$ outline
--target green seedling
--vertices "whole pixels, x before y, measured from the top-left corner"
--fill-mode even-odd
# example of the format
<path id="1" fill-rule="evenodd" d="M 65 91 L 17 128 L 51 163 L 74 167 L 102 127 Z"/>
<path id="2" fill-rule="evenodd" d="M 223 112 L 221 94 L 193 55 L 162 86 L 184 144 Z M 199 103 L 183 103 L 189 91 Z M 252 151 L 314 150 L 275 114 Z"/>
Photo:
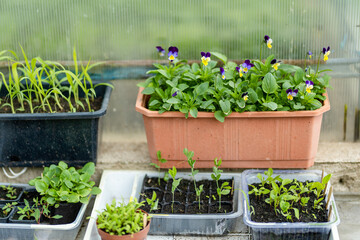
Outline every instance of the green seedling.
<path id="1" fill-rule="evenodd" d="M 18 203 L 17 202 L 13 202 L 11 203 L 6 203 L 4 207 L 2 207 L 2 212 L 5 217 L 8 216 L 8 215 L 12 210 Z"/>
<path id="2" fill-rule="evenodd" d="M 201 194 L 203 191 L 203 185 L 200 185 L 199 188 L 197 188 L 195 189 L 197 198 L 198 199 L 199 209 L 200 211 L 201 205 Z"/>
<path id="3" fill-rule="evenodd" d="M 222 160 L 220 159 L 215 158 L 214 160 L 213 173 L 211 174 L 211 178 L 215 181 L 216 181 L 217 188 L 216 190 L 219 197 L 219 211 L 221 208 L 221 197 L 222 195 L 226 195 L 230 193 L 231 187 L 230 187 L 228 182 L 224 182 L 220 187 L 219 184 L 219 179 L 221 178 L 221 174 L 223 171 L 218 168 L 222 165 Z"/>
<path id="4" fill-rule="evenodd" d="M 174 198 L 176 189 L 179 185 L 181 180 L 183 179 L 179 178 L 181 179 L 176 179 L 177 170 L 173 165 L 173 168 L 171 169 L 169 169 L 169 174 L 172 178 L 173 179 L 171 193 L 172 191 L 172 202 L 171 206 L 172 210 L 172 214 L 174 211 L 173 212 L 174 201 L 175 199 Z"/>
<path id="5" fill-rule="evenodd" d="M 159 199 L 157 199 L 157 195 L 155 191 L 153 191 L 151 199 L 150 198 L 146 198 L 146 201 L 150 207 L 150 211 L 154 211 L 158 210 L 158 207 Z"/>
<path id="6" fill-rule="evenodd" d="M 6 185 L 1 185 L 1 188 L 4 189 L 2 190 L 6 192 L 6 197 L 11 200 L 16 199 L 17 197 L 16 193 L 16 189 L 11 186 L 12 185 L 4 186 Z"/>
<path id="7" fill-rule="evenodd" d="M 157 150 L 157 158 L 159 163 L 166 163 L 167 161 L 167 160 L 162 158 L 160 149 L 158 152 Z M 150 163 L 150 166 L 154 166 L 158 171 L 158 184 L 160 187 L 160 166 L 154 163 Z M 166 181 L 165 178 L 164 176 L 164 180 Z"/>
<path id="8" fill-rule="evenodd" d="M 98 210 L 97 225 L 98 229 L 101 229 L 111 235 L 120 235 L 118 236 L 126 235 L 130 235 L 138 232 L 145 228 L 148 220 L 150 216 L 140 210 L 140 207 L 144 206 L 144 202 L 138 203 L 136 199 L 127 203 L 121 203 L 117 204 L 114 198 L 111 204 L 106 204 L 106 208 L 100 212 Z"/>

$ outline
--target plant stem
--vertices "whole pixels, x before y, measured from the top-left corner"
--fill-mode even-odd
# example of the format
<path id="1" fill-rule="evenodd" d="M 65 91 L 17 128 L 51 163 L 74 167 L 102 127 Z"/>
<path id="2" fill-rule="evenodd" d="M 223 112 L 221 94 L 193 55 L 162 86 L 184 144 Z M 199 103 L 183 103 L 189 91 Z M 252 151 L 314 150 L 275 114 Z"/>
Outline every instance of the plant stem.
<path id="1" fill-rule="evenodd" d="M 318 59 L 317 65 L 317 69 L 315 74 L 315 78 L 316 78 L 318 73 L 320 61 L 321 54 L 320 52 Z"/>
<path id="2" fill-rule="evenodd" d="M 171 206 L 172 210 L 172 214 L 174 211 L 173 212 L 174 200 L 174 191 L 172 194 L 172 204 Z"/>

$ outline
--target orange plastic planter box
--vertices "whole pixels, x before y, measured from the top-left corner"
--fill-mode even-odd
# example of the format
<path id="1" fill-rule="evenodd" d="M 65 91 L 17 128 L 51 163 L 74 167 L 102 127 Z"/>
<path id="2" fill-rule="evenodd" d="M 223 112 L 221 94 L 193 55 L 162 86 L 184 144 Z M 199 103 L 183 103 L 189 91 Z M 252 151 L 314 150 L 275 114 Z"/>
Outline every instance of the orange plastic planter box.
<path id="1" fill-rule="evenodd" d="M 151 111 L 146 108 L 146 95 L 141 94 L 142 87 L 139 91 L 136 103 L 136 111 L 140 112 L 143 116 L 147 139 L 150 156 L 153 162 L 158 164 L 156 151 L 161 150 L 163 158 L 168 159 L 167 163 L 159 165 L 164 168 L 169 168 L 173 166 L 180 168 L 190 168 L 182 151 L 185 147 L 195 152 L 196 168 L 212 168 L 214 157 L 222 158 L 223 162 L 221 168 L 307 168 L 312 166 L 317 152 L 323 113 L 330 110 L 330 103 L 327 95 L 323 106 L 319 109 L 312 111 L 299 111 L 255 112 L 233 113 L 225 118 L 225 123 L 216 120 L 213 113 L 199 112 L 197 119 L 190 116 L 187 120 L 182 112 L 167 112 L 160 114 L 156 111 Z"/>

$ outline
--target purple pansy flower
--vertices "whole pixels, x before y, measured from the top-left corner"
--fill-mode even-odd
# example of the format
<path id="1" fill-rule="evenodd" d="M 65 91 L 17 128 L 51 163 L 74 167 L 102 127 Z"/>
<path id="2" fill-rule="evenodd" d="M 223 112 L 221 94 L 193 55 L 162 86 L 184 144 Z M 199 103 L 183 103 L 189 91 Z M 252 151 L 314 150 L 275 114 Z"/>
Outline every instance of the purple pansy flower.
<path id="1" fill-rule="evenodd" d="M 210 52 L 206 52 L 205 54 L 205 52 L 201 52 L 202 59 L 201 57 L 202 63 L 205 65 L 203 66 L 207 66 L 209 61 L 211 60 L 210 57 L 211 56 Z"/>
<path id="2" fill-rule="evenodd" d="M 247 73 L 254 65 L 255 64 L 250 63 L 250 61 L 248 58 L 242 65 L 243 69 L 242 70 L 243 73 Z"/>
<path id="3" fill-rule="evenodd" d="M 168 59 L 172 62 L 178 55 L 178 48 L 173 46 L 171 46 L 170 48 L 169 46 L 168 52 L 169 50 L 168 55 L 169 58 Z"/>
<path id="4" fill-rule="evenodd" d="M 275 70 L 278 70 L 278 66 L 280 65 L 280 61 L 278 61 L 275 59 L 274 58 L 271 62 L 272 66 Z"/>
<path id="5" fill-rule="evenodd" d="M 221 76 L 224 81 L 226 78 L 225 74 L 225 70 L 221 67 L 220 68 L 220 72 L 222 76 Z"/>
<path id="6" fill-rule="evenodd" d="M 297 96 L 298 91 L 297 89 L 293 90 L 291 89 L 287 89 L 286 91 L 288 100 L 293 100 L 293 98 Z"/>
<path id="7" fill-rule="evenodd" d="M 272 39 L 267 35 L 264 36 L 264 41 L 268 48 L 271 49 L 272 47 L 271 43 L 272 45 Z"/>
<path id="8" fill-rule="evenodd" d="M 179 91 L 175 91 L 172 95 L 172 97 L 173 97 L 177 96 L 178 92 Z"/>
<path id="9" fill-rule="evenodd" d="M 248 99 L 248 92 L 246 92 L 242 94 L 241 96 L 246 102 Z"/>
<path id="10" fill-rule="evenodd" d="M 243 71 L 242 67 L 238 67 L 240 66 L 236 67 L 236 71 L 239 72 L 239 76 L 242 77 L 243 75 Z"/>
<path id="11" fill-rule="evenodd" d="M 327 49 L 325 48 L 324 47 L 322 51 L 324 55 L 324 61 L 326 62 L 328 59 L 329 54 L 332 53 L 330 51 L 330 47 L 329 45 Z"/>
<path id="12" fill-rule="evenodd" d="M 314 83 L 312 81 L 308 80 L 304 83 L 306 83 L 306 91 L 309 93 L 311 93 L 311 89 L 313 89 Z"/>
<path id="13" fill-rule="evenodd" d="M 156 46 L 157 50 L 158 51 L 160 56 L 164 56 L 165 54 L 165 50 L 160 46 Z"/>

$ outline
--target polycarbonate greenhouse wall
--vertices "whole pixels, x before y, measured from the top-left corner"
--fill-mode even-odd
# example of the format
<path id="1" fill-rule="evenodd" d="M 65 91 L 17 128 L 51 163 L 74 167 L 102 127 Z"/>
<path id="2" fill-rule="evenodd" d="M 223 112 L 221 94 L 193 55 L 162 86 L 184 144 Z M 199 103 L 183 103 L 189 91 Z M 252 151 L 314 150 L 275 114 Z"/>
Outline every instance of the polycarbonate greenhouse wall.
<path id="1" fill-rule="evenodd" d="M 230 0 L 126 0 L 33 0 L 29 1 L 19 0 L 1 0 L 0 5 L 0 50 L 11 49 L 20 54 L 20 45 L 22 45 L 29 57 L 40 56 L 45 59 L 60 61 L 72 60 L 72 48 L 76 47 L 81 60 L 104 61 L 104 66 L 93 76 L 114 81 L 116 87 L 110 105 L 109 114 L 104 120 L 104 137 L 110 140 L 115 136 L 139 136 L 145 138 L 141 118 L 134 110 L 134 106 L 137 89 L 136 85 L 143 76 L 152 60 L 159 60 L 155 46 L 160 45 L 166 48 L 173 45 L 179 47 L 179 58 L 199 60 L 201 51 L 215 51 L 224 53 L 231 59 L 240 60 L 259 57 L 259 45 L 266 33 L 273 39 L 273 49 L 263 51 L 263 55 L 275 54 L 277 59 L 292 60 L 300 65 L 308 50 L 318 54 L 323 47 L 331 46 L 330 60 L 322 68 L 333 68 L 330 93 L 331 112 L 325 113 L 321 141 L 350 141 L 359 140 L 359 118 L 357 114 L 360 103 L 359 95 L 360 87 L 360 0 L 289 0 L 285 1 L 275 0 L 258 1 Z M 347 113 L 345 118 L 345 104 L 347 108 Z"/>

